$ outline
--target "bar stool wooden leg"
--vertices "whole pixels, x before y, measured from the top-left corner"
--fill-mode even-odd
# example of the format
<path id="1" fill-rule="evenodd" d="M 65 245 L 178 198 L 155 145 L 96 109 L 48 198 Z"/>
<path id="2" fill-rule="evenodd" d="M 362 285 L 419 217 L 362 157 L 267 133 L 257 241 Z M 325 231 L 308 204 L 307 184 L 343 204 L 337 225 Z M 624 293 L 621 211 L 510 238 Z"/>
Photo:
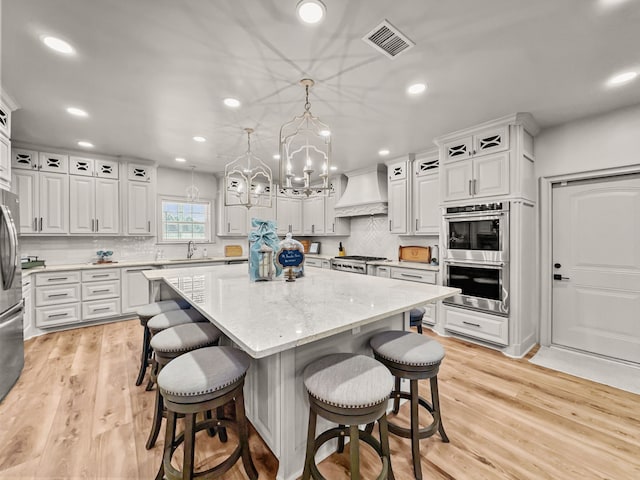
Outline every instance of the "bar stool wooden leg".
<path id="1" fill-rule="evenodd" d="M 344 434 L 343 434 L 339 436 L 338 439 L 337 453 L 343 453 L 344 451 L 344 443 L 345 445 L 344 438 Z M 344 429 L 345 427 L 345 425 L 341 424 L 339 424 L 338 428 Z"/>
<path id="2" fill-rule="evenodd" d="M 309 480 L 311 477 L 311 465 L 314 461 L 314 449 L 317 415 L 313 409 L 309 409 L 308 433 L 306 447 L 305 461 L 303 474 L 301 478 L 303 480 Z M 342 436 L 339 440 L 339 449 L 340 447 L 340 442 L 342 442 L 342 450 L 338 451 L 342 453 L 344 446 L 344 440 Z"/>
<path id="3" fill-rule="evenodd" d="M 242 446 L 241 455 L 245 471 L 251 480 L 258 480 L 258 474 L 254 464 L 249 450 L 248 429 L 248 424 L 245 414 L 243 390 L 241 388 L 235 399 L 236 421 L 238 422 L 239 436 L 239 441 Z"/>
<path id="4" fill-rule="evenodd" d="M 226 443 L 228 439 L 227 434 L 226 428 L 223 426 L 219 426 L 217 429 L 220 441 L 223 443 Z M 224 417 L 224 407 L 218 407 L 216 410 L 216 414 L 218 419 L 223 419 Z"/>
<path id="5" fill-rule="evenodd" d="M 360 464 L 359 457 L 359 430 L 358 425 L 350 425 L 349 429 L 350 435 L 350 474 L 351 480 L 360 480 L 360 475 L 359 468 Z"/>
<path id="6" fill-rule="evenodd" d="M 411 422 L 411 440 L 413 463 L 414 473 L 417 480 L 421 480 L 422 476 L 420 460 L 419 442 L 420 440 L 419 435 L 420 431 L 418 412 L 418 380 L 414 379 L 410 379 L 410 392 L 411 400 L 410 398 Z"/>
<path id="7" fill-rule="evenodd" d="M 169 411 L 167 415 L 167 421 L 165 437 L 165 441 L 163 449 L 163 458 L 160 464 L 160 467 L 155 479 L 156 480 L 164 480 L 164 459 L 167 458 L 171 459 L 173 451 L 175 441 L 176 421 L 177 414 L 174 412 Z"/>
<path id="8" fill-rule="evenodd" d="M 439 395 L 438 387 L 437 376 L 435 376 L 430 379 L 430 385 L 432 401 L 432 404 L 434 412 L 434 417 L 438 422 L 439 426 L 438 431 L 444 443 L 449 443 L 448 435 L 447 436 L 443 426 L 441 412 L 440 408 Z"/>
<path id="9" fill-rule="evenodd" d="M 140 368 L 138 376 L 135 385 L 140 386 L 144 378 L 145 373 L 148 366 L 149 355 L 149 351 L 150 333 L 148 328 L 145 324 L 144 328 L 143 339 L 143 347 L 141 355 L 140 364 Z"/>
<path id="10" fill-rule="evenodd" d="M 393 404 L 393 408 L 392 412 L 397 415 L 399 413 L 400 397 L 396 395 L 394 395 Z M 395 377 L 395 383 L 394 392 L 400 392 L 401 381 L 399 377 Z"/>
<path id="11" fill-rule="evenodd" d="M 155 444 L 159 434 L 161 427 L 162 420 L 164 411 L 164 405 L 163 398 L 158 389 L 155 396 L 155 403 L 153 419 L 152 424 L 152 428 L 149 435 L 146 445 L 146 449 L 148 450 L 152 449 Z"/>
<path id="12" fill-rule="evenodd" d="M 193 478 L 194 466 L 195 444 L 195 429 L 196 413 L 185 414 L 184 423 L 185 427 L 184 436 L 185 439 L 184 444 L 182 473 L 183 480 L 190 480 Z"/>
<path id="13" fill-rule="evenodd" d="M 386 413 L 378 420 L 381 448 L 383 456 L 389 459 L 388 466 L 388 480 L 395 480 L 395 478 L 392 470 L 391 461 L 389 442 L 389 438 L 387 418 Z"/>

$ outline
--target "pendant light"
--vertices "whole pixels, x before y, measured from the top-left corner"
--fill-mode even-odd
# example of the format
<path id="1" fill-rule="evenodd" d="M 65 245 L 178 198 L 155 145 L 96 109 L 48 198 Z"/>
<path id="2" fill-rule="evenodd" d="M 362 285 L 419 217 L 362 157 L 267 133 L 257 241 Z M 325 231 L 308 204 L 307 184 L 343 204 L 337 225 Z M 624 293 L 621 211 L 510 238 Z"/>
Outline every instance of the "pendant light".
<path id="1" fill-rule="evenodd" d="M 265 163 L 251 151 L 251 134 L 255 131 L 251 128 L 244 128 L 247 135 L 247 151 L 225 166 L 225 174 L 224 179 L 225 183 L 224 206 L 244 206 L 249 209 L 256 206 L 271 208 L 272 204 L 272 193 L 273 189 L 272 172 L 269 166 Z"/>
<path id="2" fill-rule="evenodd" d="M 186 197 L 189 202 L 195 202 L 199 201 L 199 189 L 195 186 L 194 179 L 194 174 L 195 166 L 191 166 L 191 184 L 186 190 Z"/>
<path id="3" fill-rule="evenodd" d="M 300 84 L 305 88 L 306 98 L 303 113 L 281 127 L 279 143 L 280 157 L 280 174 L 281 190 L 288 196 L 296 196 L 301 192 L 309 197 L 312 193 L 328 196 L 330 190 L 328 175 L 331 161 L 331 129 L 317 117 L 313 116 L 310 110 L 309 93 L 310 88 L 314 85 L 314 81 L 310 79 L 301 79 Z"/>

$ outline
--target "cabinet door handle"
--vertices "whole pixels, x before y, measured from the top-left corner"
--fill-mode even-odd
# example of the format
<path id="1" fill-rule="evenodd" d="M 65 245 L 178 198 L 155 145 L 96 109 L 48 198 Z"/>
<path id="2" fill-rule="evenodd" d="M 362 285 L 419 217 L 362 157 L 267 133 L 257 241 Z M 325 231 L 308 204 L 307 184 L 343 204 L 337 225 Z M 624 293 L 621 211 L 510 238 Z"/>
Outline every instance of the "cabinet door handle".
<path id="1" fill-rule="evenodd" d="M 468 183 L 468 189 L 469 195 L 472 195 L 472 180 L 469 180 Z"/>
<path id="2" fill-rule="evenodd" d="M 415 230 L 418 231 L 418 221 L 419 221 L 416 217 L 415 224 Z"/>
<path id="3" fill-rule="evenodd" d="M 94 290 L 93 293 L 100 293 L 108 292 L 112 291 L 109 289 L 100 289 L 98 290 Z"/>
<path id="4" fill-rule="evenodd" d="M 148 233 L 150 233 L 151 229 L 151 222 L 149 219 L 148 224 Z"/>
<path id="5" fill-rule="evenodd" d="M 110 275 L 108 274 L 95 274 L 90 277 L 92 278 L 102 278 L 107 277 Z"/>
<path id="6" fill-rule="evenodd" d="M 94 231 L 98 232 L 99 230 L 99 221 L 97 218 L 95 221 L 96 225 L 96 230 Z"/>
<path id="7" fill-rule="evenodd" d="M 95 230 L 95 221 L 93 218 L 91 221 L 91 231 L 94 232 Z"/>
<path id="8" fill-rule="evenodd" d="M 67 277 L 51 277 L 46 280 L 48 281 L 53 281 L 66 280 L 69 278 Z"/>
<path id="9" fill-rule="evenodd" d="M 62 293 L 58 294 L 53 294 L 47 295 L 47 298 L 51 298 L 62 297 L 68 296 L 68 293 Z"/>
<path id="10" fill-rule="evenodd" d="M 481 326 L 480 324 L 466 321 L 463 320 L 462 323 L 466 325 L 473 326 L 479 328 L 481 328 Z"/>
<path id="11" fill-rule="evenodd" d="M 421 275 L 411 274 L 402 273 L 399 275 L 403 277 L 413 278 L 417 278 L 419 279 L 423 277 Z"/>
<path id="12" fill-rule="evenodd" d="M 53 314 L 47 315 L 47 318 L 51 319 L 52 318 L 66 317 L 69 314 L 67 313 L 60 313 L 58 314 Z"/>
<path id="13" fill-rule="evenodd" d="M 389 220 L 389 231 L 392 231 L 392 220 Z"/>
<path id="14" fill-rule="evenodd" d="M 335 223 L 332 223 L 332 233 L 335 233 Z"/>
<path id="15" fill-rule="evenodd" d="M 42 231 L 43 218 L 41 217 L 40 216 L 39 227 L 39 231 Z"/>
<path id="16" fill-rule="evenodd" d="M 473 179 L 473 193 L 474 195 L 477 194 L 477 180 L 475 179 Z"/>
<path id="17" fill-rule="evenodd" d="M 34 231 L 38 231 L 38 218 L 36 217 L 34 217 Z"/>
<path id="18" fill-rule="evenodd" d="M 92 308 L 93 312 L 103 311 L 110 310 L 110 307 L 102 307 L 98 308 Z"/>
<path id="19" fill-rule="evenodd" d="M 227 232 L 230 233 L 230 222 L 228 222 L 228 225 Z"/>
<path id="20" fill-rule="evenodd" d="M 312 234 L 315 233 L 315 226 L 316 225 L 312 224 L 312 230 L 311 228 Z"/>

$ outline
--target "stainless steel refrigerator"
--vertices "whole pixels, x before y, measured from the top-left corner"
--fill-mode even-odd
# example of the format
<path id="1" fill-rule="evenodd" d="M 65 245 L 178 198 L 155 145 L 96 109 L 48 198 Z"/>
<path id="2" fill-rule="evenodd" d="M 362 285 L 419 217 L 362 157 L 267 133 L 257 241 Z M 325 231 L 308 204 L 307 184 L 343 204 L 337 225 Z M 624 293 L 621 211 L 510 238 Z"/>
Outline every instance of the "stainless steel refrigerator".
<path id="1" fill-rule="evenodd" d="M 0 190 L 0 281 L 1 285 L 0 294 L 0 402 L 4 399 L 19 377 L 24 365 L 23 308 L 20 254 L 18 242 L 19 214 L 18 197 L 11 192 Z"/>

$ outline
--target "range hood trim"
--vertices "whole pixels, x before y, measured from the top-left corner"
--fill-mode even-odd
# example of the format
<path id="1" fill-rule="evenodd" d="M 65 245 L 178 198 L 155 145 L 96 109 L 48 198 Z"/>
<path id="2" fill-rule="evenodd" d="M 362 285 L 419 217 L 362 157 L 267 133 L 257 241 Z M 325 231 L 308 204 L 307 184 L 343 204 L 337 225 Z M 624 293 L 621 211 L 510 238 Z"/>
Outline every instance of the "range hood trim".
<path id="1" fill-rule="evenodd" d="M 388 212 L 386 167 L 383 165 L 375 165 L 345 173 L 348 178 L 347 185 L 344 193 L 335 205 L 335 217 L 347 217 L 373 215 L 386 215 Z"/>

